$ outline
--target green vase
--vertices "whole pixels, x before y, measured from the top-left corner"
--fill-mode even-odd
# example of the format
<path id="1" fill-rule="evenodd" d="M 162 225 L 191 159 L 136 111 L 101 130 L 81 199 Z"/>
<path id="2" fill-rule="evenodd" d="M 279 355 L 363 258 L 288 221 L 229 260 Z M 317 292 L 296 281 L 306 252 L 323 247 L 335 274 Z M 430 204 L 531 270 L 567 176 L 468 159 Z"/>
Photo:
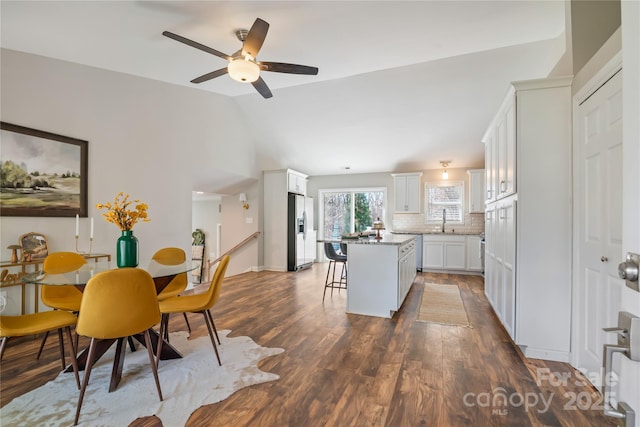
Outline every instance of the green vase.
<path id="1" fill-rule="evenodd" d="M 116 254 L 116 259 L 118 268 L 129 267 L 137 267 L 138 263 L 138 239 L 133 234 L 132 230 L 124 230 L 117 241 Z"/>

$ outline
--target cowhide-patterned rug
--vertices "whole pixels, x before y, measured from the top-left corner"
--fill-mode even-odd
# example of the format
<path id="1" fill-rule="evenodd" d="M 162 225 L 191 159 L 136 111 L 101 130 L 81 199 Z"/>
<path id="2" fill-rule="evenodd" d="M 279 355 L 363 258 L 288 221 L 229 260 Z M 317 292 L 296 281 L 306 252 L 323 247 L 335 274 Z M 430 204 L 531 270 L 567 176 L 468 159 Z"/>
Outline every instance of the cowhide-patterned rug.
<path id="1" fill-rule="evenodd" d="M 199 407 L 224 400 L 237 390 L 251 385 L 279 379 L 278 375 L 259 370 L 256 365 L 261 359 L 282 353 L 283 349 L 262 347 L 246 336 L 227 338 L 229 331 L 218 331 L 222 344 L 218 346 L 223 366 L 218 365 L 209 337 L 205 336 L 188 341 L 186 332 L 171 333 L 170 341 L 183 355 L 183 359 L 161 360 L 158 373 L 164 399 L 159 401 L 146 349 L 140 345 L 135 353 L 127 350 L 121 383 L 113 393 L 108 391 L 115 345 L 94 365 L 86 391 L 79 422 L 83 426 L 126 426 L 139 417 L 155 415 L 161 420 L 164 426 L 184 426 L 190 415 Z M 24 395 L 18 397 L 0 409 L 0 423 L 3 427 L 16 426 L 72 426 L 74 419 L 79 392 L 72 373 L 61 373 L 56 379 Z"/>

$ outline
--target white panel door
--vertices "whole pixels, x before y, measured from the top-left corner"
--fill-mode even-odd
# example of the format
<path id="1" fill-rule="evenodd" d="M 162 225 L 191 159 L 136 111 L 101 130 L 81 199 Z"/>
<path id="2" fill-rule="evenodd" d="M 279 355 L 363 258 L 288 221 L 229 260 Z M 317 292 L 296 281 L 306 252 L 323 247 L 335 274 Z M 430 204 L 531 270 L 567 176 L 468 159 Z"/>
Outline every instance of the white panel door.
<path id="1" fill-rule="evenodd" d="M 599 387 L 601 380 L 598 374 L 602 366 L 603 344 L 616 342 L 615 334 L 606 334 L 602 328 L 616 325 L 621 303 L 622 280 L 618 278 L 617 267 L 622 251 L 622 96 L 622 73 L 620 71 L 578 107 L 577 132 L 578 221 L 577 234 L 578 249 L 577 270 L 577 321 L 576 358 L 577 368 L 586 370 L 589 379 Z"/>

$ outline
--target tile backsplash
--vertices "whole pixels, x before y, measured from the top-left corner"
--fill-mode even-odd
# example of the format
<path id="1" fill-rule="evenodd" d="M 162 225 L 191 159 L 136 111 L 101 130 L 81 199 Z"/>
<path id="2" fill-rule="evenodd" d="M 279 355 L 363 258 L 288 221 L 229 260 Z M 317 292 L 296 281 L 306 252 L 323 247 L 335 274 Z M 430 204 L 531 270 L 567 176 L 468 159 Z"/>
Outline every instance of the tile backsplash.
<path id="1" fill-rule="evenodd" d="M 430 224 L 425 223 L 425 219 L 424 214 L 414 214 L 394 213 L 392 220 L 392 231 L 407 231 L 423 233 L 432 232 L 441 230 L 441 224 L 430 223 Z M 444 226 L 446 231 L 455 230 L 456 233 L 471 234 L 477 234 L 484 233 L 485 227 L 484 214 L 480 213 L 469 214 L 465 212 L 464 219 L 464 224 L 454 224 L 448 223 Z"/>

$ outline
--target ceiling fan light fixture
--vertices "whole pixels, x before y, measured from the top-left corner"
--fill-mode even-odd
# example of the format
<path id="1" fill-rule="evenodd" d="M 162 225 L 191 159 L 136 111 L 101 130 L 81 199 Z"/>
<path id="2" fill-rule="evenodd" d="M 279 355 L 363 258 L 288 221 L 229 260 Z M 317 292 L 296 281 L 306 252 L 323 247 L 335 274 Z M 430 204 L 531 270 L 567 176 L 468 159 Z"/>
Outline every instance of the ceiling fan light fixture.
<path id="1" fill-rule="evenodd" d="M 233 79 L 240 82 L 246 83 L 250 83 L 254 82 L 259 78 L 260 70 L 259 66 L 256 63 L 249 59 L 238 58 L 230 60 L 227 68 L 229 76 Z"/>

